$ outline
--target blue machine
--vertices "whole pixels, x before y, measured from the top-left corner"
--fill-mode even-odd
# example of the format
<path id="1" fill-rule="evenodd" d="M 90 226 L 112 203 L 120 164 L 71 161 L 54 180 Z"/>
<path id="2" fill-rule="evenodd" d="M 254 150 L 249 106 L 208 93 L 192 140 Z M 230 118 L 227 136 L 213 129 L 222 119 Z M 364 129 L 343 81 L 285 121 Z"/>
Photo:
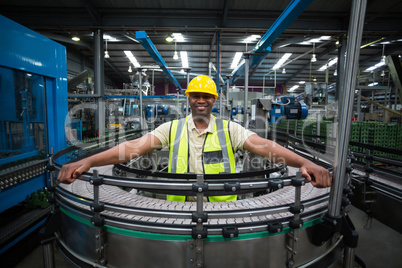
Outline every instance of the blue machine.
<path id="1" fill-rule="evenodd" d="M 0 199 L 0 212 L 22 202 L 32 193 L 47 186 L 48 179 L 44 171 L 45 162 L 48 154 L 52 151 L 56 152 L 66 147 L 65 121 L 68 113 L 67 88 L 67 64 L 65 47 L 0 15 L 0 34 L 3 40 L 0 44 L 0 93 L 2 97 L 0 101 Z M 35 164 L 34 173 L 30 168 L 29 163 L 39 163 L 40 167 Z"/>
<path id="2" fill-rule="evenodd" d="M 308 106 L 304 103 L 300 103 L 296 101 L 295 97 L 288 96 L 284 96 L 279 99 L 276 103 L 272 103 L 272 108 L 269 112 L 270 116 L 269 123 L 272 124 L 279 124 L 281 119 L 305 119 L 308 115 Z"/>
<path id="3" fill-rule="evenodd" d="M 238 106 L 232 108 L 231 111 L 231 117 L 235 116 L 239 114 L 244 114 L 244 107 L 241 107 L 240 105 L 236 105 Z"/>
<path id="4" fill-rule="evenodd" d="M 156 103 L 153 105 L 147 105 L 146 110 L 145 117 L 148 118 L 149 118 L 162 115 L 168 115 L 169 111 L 169 106 L 163 105 L 161 104 L 163 103 Z"/>
<path id="5" fill-rule="evenodd" d="M 212 109 L 212 113 L 216 113 L 219 114 L 220 113 L 220 109 L 216 107 L 213 107 Z"/>

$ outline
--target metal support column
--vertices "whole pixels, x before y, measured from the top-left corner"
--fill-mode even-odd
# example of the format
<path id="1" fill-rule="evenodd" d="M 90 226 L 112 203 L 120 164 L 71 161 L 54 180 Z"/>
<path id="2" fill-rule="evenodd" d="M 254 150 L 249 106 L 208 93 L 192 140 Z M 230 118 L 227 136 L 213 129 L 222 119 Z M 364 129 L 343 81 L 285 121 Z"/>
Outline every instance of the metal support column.
<path id="1" fill-rule="evenodd" d="M 196 263 L 195 263 L 197 268 L 201 268 L 204 267 L 204 247 L 203 238 L 205 238 L 205 230 L 202 218 L 198 218 L 195 229 L 196 229 L 198 233 L 195 239 L 196 253 Z M 204 215 L 204 211 L 203 207 L 204 205 L 203 200 L 204 196 L 203 189 L 199 187 L 197 194 L 197 215 L 200 216 Z M 202 174 L 198 174 L 197 177 L 197 183 L 199 186 L 204 185 L 204 175 Z"/>
<path id="2" fill-rule="evenodd" d="M 359 95 L 357 101 L 357 109 L 358 121 L 362 121 L 363 117 L 362 119 L 361 110 L 361 99 L 362 91 L 363 90 L 359 89 L 359 93 L 358 93 Z"/>
<path id="3" fill-rule="evenodd" d="M 226 106 L 228 109 L 229 105 L 229 94 L 230 82 L 229 84 L 230 78 L 232 76 L 227 76 L 227 82 L 226 80 L 227 84 L 226 82 L 227 87 L 226 96 Z M 230 117 L 230 114 L 229 115 Z"/>
<path id="4" fill-rule="evenodd" d="M 146 129 L 149 128 L 144 126 L 143 117 L 143 107 L 142 90 L 142 68 L 137 68 L 137 69 L 139 73 L 139 107 L 139 111 L 140 121 L 141 129 Z"/>
<path id="5" fill-rule="evenodd" d="M 155 95 L 155 91 L 154 78 L 154 71 L 156 70 L 152 69 L 152 83 L 151 87 L 152 91 L 151 89 L 151 95 Z"/>
<path id="6" fill-rule="evenodd" d="M 188 116 L 189 112 L 189 100 L 187 96 L 186 101 L 186 117 Z M 190 82 L 189 78 L 190 76 L 190 69 L 188 69 L 186 70 L 187 74 L 187 90 Z"/>
<path id="7" fill-rule="evenodd" d="M 104 65 L 103 42 L 103 29 L 96 29 L 94 32 L 94 75 L 95 85 L 96 105 L 96 128 L 98 129 L 99 137 L 103 137 L 105 132 L 105 112 L 104 89 Z"/>
<path id="8" fill-rule="evenodd" d="M 244 80 L 245 78 L 244 91 L 244 120 L 243 125 L 247 130 L 248 128 L 248 92 L 249 66 L 249 54 L 243 54 L 243 56 L 245 60 L 245 75 Z"/>
<path id="9" fill-rule="evenodd" d="M 217 40 L 217 52 L 216 69 L 216 84 L 218 90 L 220 87 L 220 79 L 219 81 L 220 73 L 220 32 L 217 32 L 216 36 Z"/>
<path id="10" fill-rule="evenodd" d="M 342 36 L 344 37 L 340 40 L 340 44 L 338 48 L 338 58 L 337 69 L 336 86 L 335 97 L 335 101 L 338 101 L 338 110 L 340 110 L 341 101 L 341 97 L 340 97 L 343 87 L 342 81 L 344 80 L 344 76 L 345 72 L 344 73 L 345 61 L 345 56 L 347 44 L 346 36 Z"/>
<path id="11" fill-rule="evenodd" d="M 100 194 L 99 192 L 102 179 L 99 176 L 98 170 L 94 170 L 93 175 L 89 181 L 93 186 L 93 202 L 91 205 L 91 209 L 93 212 L 93 216 L 91 219 L 91 224 L 95 226 L 95 240 L 96 248 L 97 262 L 102 265 L 104 265 L 108 262 L 105 256 L 105 241 L 104 234 L 102 226 L 104 225 L 104 220 L 101 216 L 101 212 L 103 209 L 103 205 L 100 201 Z"/>
<path id="12" fill-rule="evenodd" d="M 222 105 L 223 99 L 222 101 L 223 95 L 223 89 L 224 88 L 220 87 L 219 94 L 219 116 L 222 120 L 223 117 L 222 110 L 223 105 L 222 107 L 223 103 Z"/>
<path id="13" fill-rule="evenodd" d="M 351 124 L 351 116 L 353 108 L 354 93 L 358 68 L 361 41 L 363 29 L 367 0 L 354 0 L 352 4 L 352 11 L 350 17 L 349 34 L 347 52 L 347 57 L 345 61 L 345 76 L 342 85 L 342 94 L 340 102 L 343 104 L 342 109 L 338 112 L 340 113 L 338 126 L 337 141 L 335 152 L 334 175 L 334 181 L 331 189 L 328 213 L 332 218 L 338 218 L 340 214 L 340 210 L 342 202 L 342 198 L 344 182 L 343 180 L 346 173 L 347 158 L 349 139 Z"/>
<path id="14" fill-rule="evenodd" d="M 343 264 L 344 267 L 354 267 L 354 265 L 355 249 L 349 247 L 345 249 Z"/>

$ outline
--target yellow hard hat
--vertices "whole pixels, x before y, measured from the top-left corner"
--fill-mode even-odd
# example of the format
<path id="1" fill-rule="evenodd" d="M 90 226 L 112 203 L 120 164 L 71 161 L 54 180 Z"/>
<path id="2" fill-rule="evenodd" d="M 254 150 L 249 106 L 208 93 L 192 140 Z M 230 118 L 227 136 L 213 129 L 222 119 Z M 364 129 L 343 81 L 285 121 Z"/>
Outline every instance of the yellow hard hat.
<path id="1" fill-rule="evenodd" d="M 215 99 L 219 96 L 218 95 L 215 82 L 209 77 L 204 75 L 199 75 L 191 80 L 186 91 L 185 90 L 185 94 L 189 97 L 189 93 L 197 92 L 206 93 L 213 95 L 214 95 Z"/>

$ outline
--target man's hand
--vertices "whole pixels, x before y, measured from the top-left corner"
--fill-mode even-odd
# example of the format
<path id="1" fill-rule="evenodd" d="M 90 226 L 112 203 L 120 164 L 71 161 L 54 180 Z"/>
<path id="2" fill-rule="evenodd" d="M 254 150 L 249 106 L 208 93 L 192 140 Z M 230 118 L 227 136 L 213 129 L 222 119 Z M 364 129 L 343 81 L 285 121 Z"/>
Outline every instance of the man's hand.
<path id="1" fill-rule="evenodd" d="M 63 165 L 58 175 L 57 180 L 63 183 L 69 184 L 75 181 L 82 173 L 87 172 L 90 168 L 91 167 L 86 159 L 83 159 L 83 160 L 68 164 Z"/>
<path id="2" fill-rule="evenodd" d="M 302 171 L 302 176 L 308 180 L 306 181 L 310 181 L 313 186 L 319 188 L 323 188 L 331 186 L 332 178 L 331 180 L 330 172 L 326 169 L 313 163 L 309 161 L 308 160 L 305 164 L 300 167 L 300 171 Z M 314 179 L 312 177 L 313 175 Z"/>

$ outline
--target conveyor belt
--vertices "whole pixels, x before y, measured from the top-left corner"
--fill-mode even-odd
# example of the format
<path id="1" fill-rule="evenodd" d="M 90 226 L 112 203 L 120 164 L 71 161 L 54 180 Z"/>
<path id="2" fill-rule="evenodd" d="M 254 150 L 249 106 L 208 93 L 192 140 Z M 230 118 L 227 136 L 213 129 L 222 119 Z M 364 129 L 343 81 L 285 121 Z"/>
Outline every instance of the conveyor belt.
<path id="1" fill-rule="evenodd" d="M 101 203 L 118 205 L 128 207 L 134 209 L 142 209 L 153 210 L 160 213 L 161 217 L 151 217 L 104 210 L 103 215 L 111 216 L 123 219 L 130 219 L 146 223 L 167 223 L 176 225 L 189 225 L 192 223 L 191 218 L 186 219 L 170 217 L 162 217 L 167 212 L 192 212 L 196 211 L 196 202 L 177 202 L 147 197 L 131 193 L 114 186 L 106 185 L 101 185 L 99 194 Z M 242 200 L 227 202 L 204 202 L 204 211 L 210 213 L 223 211 L 228 215 L 233 212 L 249 211 L 248 216 L 224 218 L 213 218 L 208 220 L 207 224 L 211 226 L 216 225 L 223 225 L 232 223 L 236 224 L 256 222 L 264 222 L 268 220 L 280 219 L 293 216 L 292 212 L 286 211 L 260 216 L 253 216 L 253 211 L 289 205 L 294 202 L 295 195 L 295 191 L 294 187 L 286 187 L 266 195 Z M 62 184 L 61 187 L 69 192 L 90 200 L 93 200 L 93 187 L 90 183 L 81 180 L 77 180 L 69 185 Z M 328 188 L 323 189 L 315 188 L 310 183 L 302 187 L 301 200 L 303 202 L 321 197 L 326 195 L 330 192 Z M 328 203 L 326 200 L 310 207 L 306 207 L 304 213 L 326 207 Z M 82 204 L 69 200 L 73 204 L 85 210 L 91 211 L 88 205 Z M 108 172 L 107 168 L 100 169 L 100 173 L 107 174 L 110 172 L 110 166 Z"/>
<path id="2" fill-rule="evenodd" d="M 120 177 L 112 176 L 112 165 L 91 170 L 70 185 L 60 184 L 55 189 L 56 204 L 61 210 L 57 236 L 61 250 L 75 256 L 74 263 L 87 263 L 88 267 L 98 264 L 114 267 L 136 266 L 141 267 L 229 267 L 237 268 L 250 267 L 283 267 L 290 261 L 299 266 L 308 263 L 318 263 L 337 246 L 342 237 L 336 234 L 319 246 L 311 242 L 311 235 L 322 220 L 328 206 L 329 188 L 319 189 L 306 182 L 300 175 L 269 179 L 263 174 L 269 174 L 283 168 L 264 170 L 258 173 L 240 173 L 242 177 L 234 179 L 226 174 L 218 174 L 201 179 L 199 175 L 194 181 L 194 175 L 185 178 L 181 175 L 179 180 L 173 174 L 147 173 L 149 179 L 133 170 L 134 177 Z M 168 201 L 163 198 L 154 198 L 127 191 L 119 187 L 134 188 L 162 196 L 170 191 L 199 196 L 226 194 L 244 194 L 254 192 L 274 191 L 261 196 L 225 202 L 186 202 Z M 49 167 L 51 179 L 60 167 L 56 165 L 54 169 Z M 339 255 L 329 257 L 332 264 Z M 65 151 L 56 154 L 54 159 L 66 152 Z"/>

